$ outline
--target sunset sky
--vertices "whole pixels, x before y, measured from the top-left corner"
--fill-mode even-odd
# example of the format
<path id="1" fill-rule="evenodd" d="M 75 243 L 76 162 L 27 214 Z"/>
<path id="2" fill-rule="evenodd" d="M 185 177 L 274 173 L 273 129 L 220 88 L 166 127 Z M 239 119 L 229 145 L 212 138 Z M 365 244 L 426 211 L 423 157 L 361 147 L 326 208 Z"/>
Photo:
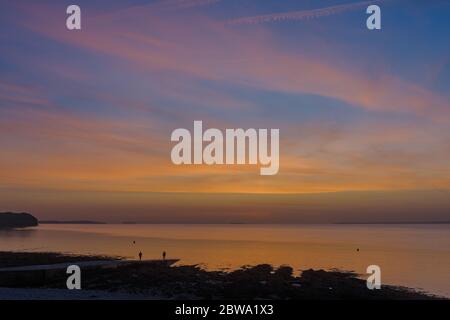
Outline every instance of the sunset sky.
<path id="1" fill-rule="evenodd" d="M 0 8 L 0 210 L 29 211 L 44 219 L 99 219 L 107 221 L 131 220 L 165 222 L 279 222 L 398 221 L 450 220 L 450 1 L 390 0 L 383 1 L 177 0 L 23 1 L 1 0 Z M 259 166 L 175 166 L 170 160 L 170 133 L 177 128 L 192 129 L 194 120 L 202 120 L 205 128 L 280 128 L 280 170 L 275 176 L 259 176 Z M 82 9 L 82 31 L 68 31 L 65 25 L 66 7 L 75 2 Z M 366 28 L 366 9 L 369 3 L 377 3 L 382 9 L 382 30 L 370 31 Z"/>

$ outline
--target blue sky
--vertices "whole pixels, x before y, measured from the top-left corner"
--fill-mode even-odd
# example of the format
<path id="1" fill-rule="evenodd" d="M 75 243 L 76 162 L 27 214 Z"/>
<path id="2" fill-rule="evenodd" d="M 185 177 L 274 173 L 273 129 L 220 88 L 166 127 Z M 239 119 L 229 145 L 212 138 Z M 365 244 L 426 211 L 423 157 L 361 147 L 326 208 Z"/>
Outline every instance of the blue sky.
<path id="1" fill-rule="evenodd" d="M 397 0 L 375 1 L 382 9 L 382 30 L 370 31 L 365 27 L 367 1 L 185 0 L 131 1 L 76 1 L 82 10 L 82 31 L 68 31 L 65 27 L 65 8 L 73 1 L 6 1 L 0 4 L 0 147 L 5 156 L 0 159 L 2 188 L 9 190 L 66 190 L 109 192 L 190 192 L 303 193 L 388 190 L 449 189 L 450 135 L 450 18 L 450 0 L 416 1 Z M 202 120 L 206 126 L 222 128 L 251 127 L 279 128 L 281 133 L 281 173 L 270 179 L 262 179 L 253 168 L 205 167 L 174 168 L 170 160 L 170 132 L 179 127 L 191 128 L 194 120 Z M 287 17 L 283 20 L 274 19 L 281 12 Z M 204 181 L 216 183 L 213 188 Z"/>

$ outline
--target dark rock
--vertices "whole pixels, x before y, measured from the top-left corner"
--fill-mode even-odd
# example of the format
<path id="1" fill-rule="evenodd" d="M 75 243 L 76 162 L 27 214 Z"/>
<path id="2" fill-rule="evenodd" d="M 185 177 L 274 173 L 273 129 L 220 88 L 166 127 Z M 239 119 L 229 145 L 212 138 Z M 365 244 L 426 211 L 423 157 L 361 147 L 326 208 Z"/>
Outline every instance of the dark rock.
<path id="1" fill-rule="evenodd" d="M 4 213 L 0 213 L 0 229 L 5 228 L 19 228 L 36 226 L 38 225 L 38 221 L 35 217 L 28 213 L 20 213 L 6 212 L 2 212 Z"/>
<path id="2" fill-rule="evenodd" d="M 83 270 L 83 289 L 114 291 L 143 294 L 153 294 L 166 299 L 214 299 L 237 300 L 279 299 L 288 300 L 339 300 L 343 299 L 354 300 L 362 299 L 367 300 L 414 300 L 445 299 L 411 289 L 384 285 L 381 290 L 368 290 L 365 279 L 361 279 L 353 272 L 334 270 L 305 270 L 299 275 L 294 275 L 291 267 L 285 266 L 275 268 L 267 264 L 248 266 L 230 272 L 214 271 L 207 271 L 195 265 L 187 266 L 170 266 L 162 264 L 144 264 L 139 263 L 109 268 L 92 268 Z M 46 264 L 69 260 L 75 262 L 96 257 L 70 256 L 52 253 L 28 253 L 0 252 L 0 266 L 5 263 L 10 264 L 14 261 L 14 265 L 41 264 Z M 66 288 L 67 275 L 64 270 L 60 270 L 50 277 L 37 274 L 31 275 L 27 274 L 25 279 L 19 279 L 14 275 L 4 275 L 3 283 L 11 287 L 30 288 Z M 38 279 L 46 279 L 39 283 Z M 0 277 L 0 287 L 3 281 Z"/>

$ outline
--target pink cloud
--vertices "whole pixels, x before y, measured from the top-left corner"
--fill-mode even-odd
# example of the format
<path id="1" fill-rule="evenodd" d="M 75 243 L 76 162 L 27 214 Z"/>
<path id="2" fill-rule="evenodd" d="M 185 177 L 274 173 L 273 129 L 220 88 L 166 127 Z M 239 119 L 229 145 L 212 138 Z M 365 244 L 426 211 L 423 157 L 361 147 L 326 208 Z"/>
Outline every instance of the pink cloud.
<path id="1" fill-rule="evenodd" d="M 339 67 L 334 64 L 284 50 L 275 44 L 270 31 L 260 28 L 245 31 L 230 29 L 218 22 L 202 16 L 183 16 L 167 14 L 157 16 L 153 15 L 151 20 L 144 19 L 146 13 L 145 9 L 135 16 L 134 11 L 123 13 L 120 18 L 114 17 L 91 22 L 82 32 L 69 32 L 54 19 L 55 15 L 41 9 L 39 16 L 34 9 L 28 13 L 30 17 L 25 24 L 33 30 L 63 43 L 87 49 L 95 53 L 122 60 L 127 63 L 152 72 L 179 73 L 197 80 L 211 80 L 275 91 L 304 94 L 313 94 L 341 100 L 352 105 L 374 111 L 383 111 L 406 112 L 428 117 L 447 122 L 450 103 L 446 98 L 417 85 L 382 71 L 369 77 L 362 71 Z M 357 3 L 350 6 L 329 9 L 329 12 L 340 12 L 363 4 Z"/>

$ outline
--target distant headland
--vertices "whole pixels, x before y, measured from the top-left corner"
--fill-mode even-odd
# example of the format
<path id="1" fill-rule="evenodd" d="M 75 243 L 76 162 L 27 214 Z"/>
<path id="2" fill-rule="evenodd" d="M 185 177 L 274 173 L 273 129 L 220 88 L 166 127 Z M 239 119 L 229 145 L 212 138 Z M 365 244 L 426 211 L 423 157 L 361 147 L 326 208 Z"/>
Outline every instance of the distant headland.
<path id="1" fill-rule="evenodd" d="M 5 229 L 20 228 L 37 226 L 39 222 L 37 218 L 30 214 L 24 212 L 20 213 L 8 212 L 0 212 L 0 229 Z"/>
<path id="2" fill-rule="evenodd" d="M 106 222 L 97 221 L 83 220 L 70 220 L 66 221 L 62 220 L 44 220 L 39 222 L 42 224 L 106 224 Z"/>

